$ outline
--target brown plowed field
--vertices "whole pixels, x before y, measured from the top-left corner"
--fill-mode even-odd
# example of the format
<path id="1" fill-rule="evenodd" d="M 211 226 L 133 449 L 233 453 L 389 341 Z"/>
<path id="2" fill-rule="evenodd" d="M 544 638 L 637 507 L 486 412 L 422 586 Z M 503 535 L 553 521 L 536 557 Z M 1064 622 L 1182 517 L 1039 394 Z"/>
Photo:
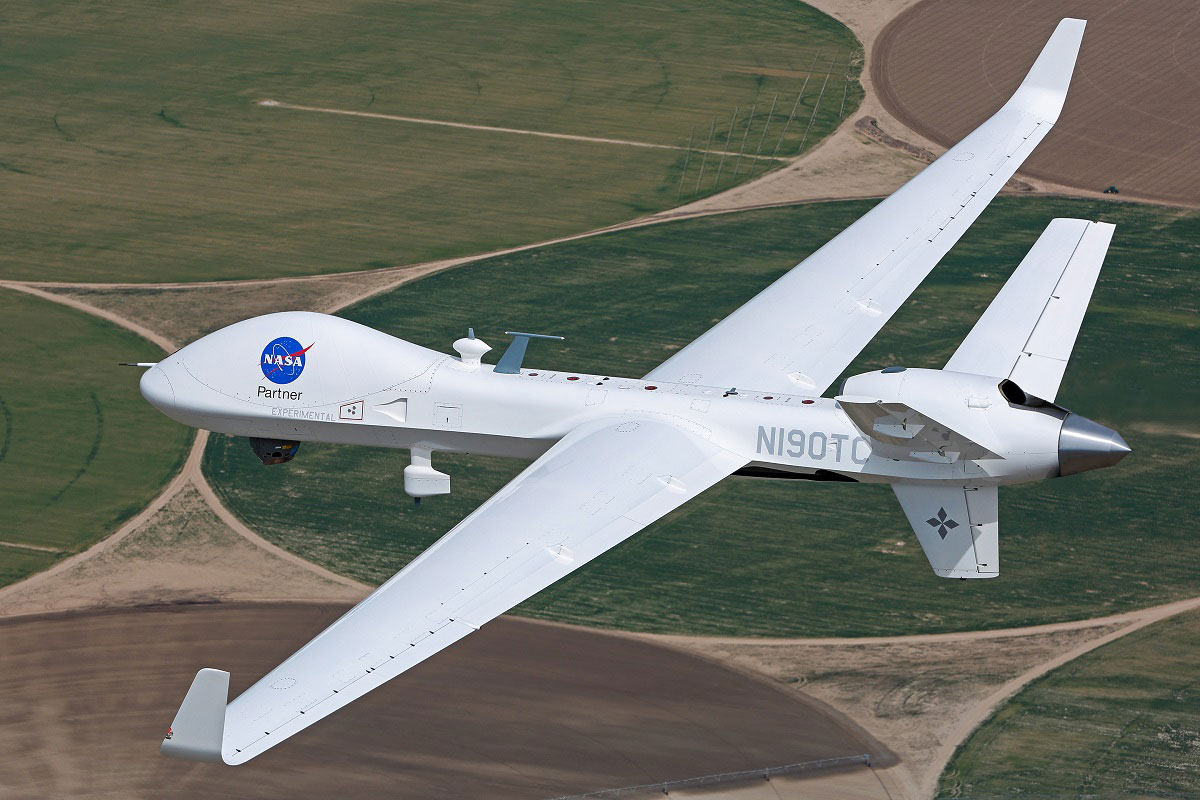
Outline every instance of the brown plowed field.
<path id="1" fill-rule="evenodd" d="M 235 695 L 345 610 L 345 605 L 233 604 L 34 617 L 0 622 L 0 796 L 6 798 L 339 798 L 363 797 L 444 798 L 539 798 L 837 756 L 872 753 L 883 766 L 895 759 L 835 713 L 800 694 L 667 647 L 583 630 L 504 618 L 242 767 L 176 761 L 158 755 L 159 740 L 199 666 L 230 669 Z"/>
<path id="2" fill-rule="evenodd" d="M 1019 83 L 1060 18 L 1072 16 L 1089 20 L 1070 93 L 1056 127 L 1028 160 L 1020 173 L 1095 192 L 1115 184 L 1124 197 L 1200 206 L 1200 4 L 1193 0 L 1055 0 L 926 0 L 898 16 L 881 34 L 871 54 L 871 78 L 882 102 L 903 124 L 947 147 L 965 135 L 1003 103 Z"/>

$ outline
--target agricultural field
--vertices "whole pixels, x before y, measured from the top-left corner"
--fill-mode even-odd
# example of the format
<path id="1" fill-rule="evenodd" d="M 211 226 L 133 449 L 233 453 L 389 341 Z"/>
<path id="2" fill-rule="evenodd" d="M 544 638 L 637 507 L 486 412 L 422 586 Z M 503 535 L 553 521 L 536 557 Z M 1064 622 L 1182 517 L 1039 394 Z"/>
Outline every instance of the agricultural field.
<path id="1" fill-rule="evenodd" d="M 123 329 L 47 301 L 5 290 L 0 292 L 0 328 L 5 344 L 0 354 L 0 526 L 0 585 L 9 584 L 97 541 L 146 505 L 182 464 L 192 433 L 147 407 L 138 390 L 140 370 L 118 367 L 117 361 L 157 360 L 163 354 L 153 345 Z"/>
<path id="2" fill-rule="evenodd" d="M 783 0 L 746 4 L 683 3 L 662 5 L 494 0 L 416 5 L 353 0 L 335 8 L 320 2 L 170 5 L 127 0 L 101 5 L 21 0 L 6 4 L 2 99 L 8 114 L 0 138 L 6 192 L 0 225 L 6 232 L 0 277 L 25 280 L 186 281 L 325 273 L 388 266 L 517 245 L 627 220 L 740 182 L 815 144 L 858 107 L 862 49 L 846 27 L 806 5 Z M 395 118 L 518 129 L 507 132 L 418 123 Z M 542 137 L 530 132 L 625 140 L 620 143 Z"/>
<path id="3" fill-rule="evenodd" d="M 967 797 L 982 800 L 1023 796 L 1027 787 L 1036 787 L 1036 797 L 1184 798 L 1200 796 L 1200 687 L 1196 682 L 1195 655 L 1200 645 L 1200 613 L 1192 612 L 1143 629 L 1070 662 L 1025 688 L 968 739 L 943 773 L 937 796 L 943 798 Z"/>
<path id="4" fill-rule="evenodd" d="M 1195 4 L 1187 0 L 1146 0 L 1136 3 L 1097 3 L 1090 0 L 1032 3 L 1021 0 L 934 0 L 913 4 L 893 19 L 871 46 L 872 87 L 881 103 L 901 124 L 945 147 L 957 142 L 1009 97 L 1059 21 L 1066 16 L 1088 20 L 1068 99 L 1054 131 L 1020 169 L 1023 175 L 1097 192 L 1114 185 L 1125 199 L 1200 206 L 1200 159 L 1194 146 L 1196 125 L 1200 123 L 1200 51 L 1193 33 Z"/>
<path id="5" fill-rule="evenodd" d="M 939 368 L 1052 217 L 1077 216 L 1116 222 L 1117 232 L 1059 398 L 1061 403 L 1122 432 L 1135 452 L 1116 468 L 1001 491 L 1001 577 L 988 581 L 952 582 L 934 577 L 897 504 L 887 487 L 730 479 L 519 608 L 520 613 L 550 619 L 650 631 L 763 636 L 879 635 L 1010 627 L 1107 614 L 1195 594 L 1200 584 L 1191 557 L 1200 486 L 1186 479 L 1200 455 L 1200 435 L 1192 411 L 1200 400 L 1200 322 L 1194 305 L 1200 278 L 1200 215 L 1194 212 L 1096 201 L 1000 197 L 846 374 L 893 364 Z M 500 351 L 506 329 L 565 334 L 566 342 L 532 344 L 528 365 L 639 376 L 721 318 L 869 208 L 871 202 L 851 201 L 740 213 L 652 226 L 484 261 L 431 276 L 345 310 L 347 317 L 445 352 L 469 325 Z M 406 452 L 308 445 L 288 467 L 262 468 L 244 441 L 217 436 L 206 453 L 205 471 L 232 510 L 272 541 L 342 573 L 379 583 L 416 555 L 523 467 L 518 463 L 469 455 L 437 456 L 435 464 L 453 476 L 454 494 L 414 507 L 400 487 Z"/>

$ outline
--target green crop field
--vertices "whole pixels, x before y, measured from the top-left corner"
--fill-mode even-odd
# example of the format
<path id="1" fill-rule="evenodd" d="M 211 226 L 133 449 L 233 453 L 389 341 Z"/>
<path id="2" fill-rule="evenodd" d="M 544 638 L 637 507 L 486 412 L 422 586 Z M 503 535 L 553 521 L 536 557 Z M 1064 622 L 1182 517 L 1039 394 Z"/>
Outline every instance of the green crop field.
<path id="1" fill-rule="evenodd" d="M 142 509 L 180 467 L 191 438 L 191 433 L 146 405 L 138 390 L 139 370 L 116 366 L 118 361 L 157 360 L 163 354 L 153 345 L 121 328 L 43 300 L 5 290 L 0 292 L 0 328 L 6 345 L 0 353 L 0 517 L 0 585 L 13 582 L 91 544 Z"/>
<path id="2" fill-rule="evenodd" d="M 730 479 L 521 607 L 531 616 L 641 630 L 733 635 L 872 635 L 1000 628 L 1111 613 L 1195 594 L 1200 585 L 1192 554 L 1200 501 L 1200 484 L 1188 478 L 1200 455 L 1195 409 L 1200 398 L 1200 320 L 1195 307 L 1200 280 L 1200 214 L 1170 209 L 1078 200 L 1000 197 L 848 372 L 895 364 L 939 368 L 1052 217 L 1078 216 L 1116 221 L 1118 230 L 1059 399 L 1064 405 L 1121 431 L 1135 450 L 1118 468 L 1001 490 L 1001 577 L 988 581 L 950 581 L 934 577 L 890 490 L 881 486 Z M 871 206 L 857 201 L 759 211 L 665 224 L 493 259 L 428 277 L 346 310 L 345 316 L 445 352 L 469 325 L 500 351 L 506 328 L 564 334 L 566 343 L 534 343 L 529 365 L 638 376 L 777 277 Z M 439 456 L 435 463 L 453 476 L 454 494 L 414 507 L 400 487 L 405 452 L 308 445 L 293 465 L 263 469 L 244 441 L 215 437 L 206 455 L 205 470 L 228 505 L 270 540 L 341 572 L 377 583 L 389 576 L 521 469 L 520 463 L 469 456 Z"/>
<path id="3" fill-rule="evenodd" d="M 1200 770 L 1196 767 L 1200 746 L 1200 687 L 1196 672 L 1196 654 L 1200 649 L 1200 613 L 1191 612 L 1133 633 L 1065 665 L 1027 687 L 977 730 L 956 754 L 942 777 L 937 797 L 982 800 L 1017 797 L 1050 798 L 1192 798 L 1200 796 Z"/>
<path id="4" fill-rule="evenodd" d="M 268 277 L 373 268 L 517 245 L 622 221 L 733 185 L 779 162 L 753 156 L 793 156 L 828 133 L 860 103 L 861 49 L 848 28 L 798 2 L 639 4 L 493 0 L 420 4 L 359 0 L 343 2 L 172 4 L 125 0 L 100 5 L 19 0 L 5 4 L 0 94 L 7 116 L 0 133 L 5 191 L 0 277 L 41 280 L 154 281 Z M 643 142 L 677 149 L 657 149 L 416 124 L 258 105 L 264 99 L 305 106 Z M 722 147 L 745 153 L 721 161 Z"/>

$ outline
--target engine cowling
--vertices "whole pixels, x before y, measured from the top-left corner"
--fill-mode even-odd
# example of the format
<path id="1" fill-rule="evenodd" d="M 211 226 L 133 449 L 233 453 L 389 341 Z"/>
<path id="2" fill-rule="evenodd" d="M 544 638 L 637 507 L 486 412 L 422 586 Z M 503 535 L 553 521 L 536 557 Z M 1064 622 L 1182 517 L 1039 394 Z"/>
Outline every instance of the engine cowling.
<path id="1" fill-rule="evenodd" d="M 1008 461 L 1023 462 L 1028 477 L 1066 475 L 1113 465 L 1131 451 L 1117 432 L 1053 403 L 1026 393 L 1011 381 L 990 376 L 926 369 L 893 367 L 854 376 L 843 382 L 842 396 L 852 401 L 875 397 L 881 403 L 907 406 Z M 887 435 L 895 432 L 886 425 L 877 425 L 878 430 L 863 433 L 896 445 Z"/>

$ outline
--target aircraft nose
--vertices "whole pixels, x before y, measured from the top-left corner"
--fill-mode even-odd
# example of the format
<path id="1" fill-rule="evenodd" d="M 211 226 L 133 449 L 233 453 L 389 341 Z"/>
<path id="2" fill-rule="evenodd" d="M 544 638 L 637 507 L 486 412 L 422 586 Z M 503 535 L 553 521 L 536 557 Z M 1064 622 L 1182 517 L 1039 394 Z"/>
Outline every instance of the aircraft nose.
<path id="1" fill-rule="evenodd" d="M 144 398 L 158 409 L 172 409 L 175 405 L 175 398 L 173 388 L 164 370 L 158 365 L 147 370 L 142 376 L 140 382 L 140 390 Z"/>
<path id="2" fill-rule="evenodd" d="M 1078 414 L 1070 413 L 1064 420 L 1060 431 L 1059 444 L 1060 475 L 1068 475 L 1114 465 L 1132 451 L 1119 433 Z"/>

